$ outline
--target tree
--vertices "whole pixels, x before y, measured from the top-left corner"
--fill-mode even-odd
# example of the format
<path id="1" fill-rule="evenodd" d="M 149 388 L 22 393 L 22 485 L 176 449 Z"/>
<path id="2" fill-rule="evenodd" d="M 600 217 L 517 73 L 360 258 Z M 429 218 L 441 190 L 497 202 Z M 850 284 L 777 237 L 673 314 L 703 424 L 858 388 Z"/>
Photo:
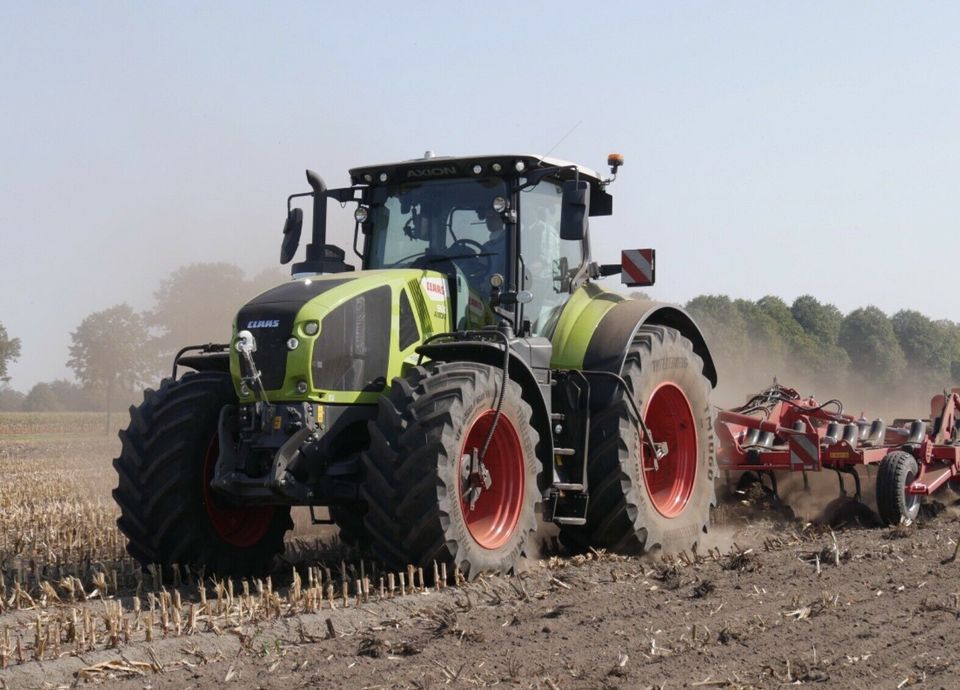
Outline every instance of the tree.
<path id="1" fill-rule="evenodd" d="M 799 325 L 808 333 L 824 344 L 831 345 L 836 345 L 841 325 L 844 317 L 838 308 L 830 304 L 822 304 L 811 295 L 804 295 L 797 298 L 791 307 L 791 313 Z"/>
<path id="2" fill-rule="evenodd" d="M 119 394 L 128 393 L 144 384 L 153 368 L 153 360 L 150 356 L 148 326 L 145 319 L 124 303 L 87 316 L 71 335 L 70 358 L 67 363 L 74 371 L 77 379 L 91 390 L 102 392 L 105 398 L 106 428 L 109 434 L 113 399 Z"/>
<path id="3" fill-rule="evenodd" d="M 0 412 L 20 411 L 24 400 L 26 396 L 21 392 L 6 385 L 0 385 Z"/>
<path id="4" fill-rule="evenodd" d="M 224 343 L 230 340 L 232 319 L 245 301 L 257 292 L 256 288 L 246 281 L 242 270 L 237 266 L 227 263 L 196 263 L 178 269 L 162 282 L 154 295 L 155 305 L 149 315 L 150 324 L 162 330 L 158 343 L 164 355 L 170 355 L 183 346 L 211 342 Z M 257 278 L 266 282 L 266 277 L 261 275 Z"/>
<path id="5" fill-rule="evenodd" d="M 923 372 L 935 381 L 939 379 L 941 385 L 946 385 L 955 352 L 955 345 L 949 328 L 946 324 L 935 322 L 917 311 L 909 310 L 902 310 L 891 316 L 891 324 L 906 358 L 910 369 L 916 372 Z"/>
<path id="6" fill-rule="evenodd" d="M 8 364 L 18 359 L 20 355 L 20 342 L 19 338 L 10 338 L 4 326 L 0 323 L 0 382 L 4 383 L 9 381 L 8 370 Z"/>
<path id="7" fill-rule="evenodd" d="M 41 382 L 34 385 L 28 393 L 22 403 L 21 410 L 28 412 L 45 412 L 62 411 L 65 409 L 54 390 L 49 383 Z"/>
<path id="8" fill-rule="evenodd" d="M 877 307 L 869 306 L 850 312 L 843 321 L 838 336 L 838 342 L 845 349 L 849 356 L 856 375 L 864 382 L 877 386 L 888 385 L 897 381 L 903 372 L 906 365 L 906 360 L 891 323 L 885 314 Z"/>

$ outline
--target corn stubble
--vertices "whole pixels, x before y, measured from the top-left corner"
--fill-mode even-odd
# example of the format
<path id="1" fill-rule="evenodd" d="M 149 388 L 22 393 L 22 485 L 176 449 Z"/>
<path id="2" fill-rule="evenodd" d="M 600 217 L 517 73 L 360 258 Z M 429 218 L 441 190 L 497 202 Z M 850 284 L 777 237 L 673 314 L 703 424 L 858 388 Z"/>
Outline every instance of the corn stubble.
<path id="1" fill-rule="evenodd" d="M 437 590 L 464 581 L 459 571 L 448 572 L 445 564 L 434 566 L 432 574 L 410 567 L 404 572 L 382 572 L 372 563 L 328 565 L 295 565 L 280 589 L 270 579 L 217 579 L 185 567 L 176 567 L 173 582 L 163 583 L 159 566 L 143 569 L 126 554 L 126 542 L 116 525 L 118 510 L 109 496 L 115 480 L 109 458 L 115 449 L 104 441 L 49 439 L 6 440 L 0 432 L 0 618 L 0 670 L 14 665 L 206 632 L 233 633 L 244 639 L 244 627 L 261 621 L 361 606 L 367 603 Z M 91 667 L 85 675 L 93 679 L 122 669 Z M 333 619 L 327 619 L 327 636 L 337 636 Z M 293 544 L 293 560 L 305 560 Z"/>

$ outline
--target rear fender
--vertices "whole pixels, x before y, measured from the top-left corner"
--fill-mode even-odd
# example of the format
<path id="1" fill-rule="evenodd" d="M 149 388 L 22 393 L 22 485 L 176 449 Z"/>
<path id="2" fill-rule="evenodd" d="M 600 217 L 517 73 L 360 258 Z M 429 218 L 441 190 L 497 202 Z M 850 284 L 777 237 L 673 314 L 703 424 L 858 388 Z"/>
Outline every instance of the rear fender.
<path id="1" fill-rule="evenodd" d="M 627 350 L 640 327 L 646 325 L 658 325 L 674 328 L 691 341 L 694 351 L 703 361 L 703 373 L 714 388 L 717 383 L 717 372 L 704 337 L 694 320 L 686 311 L 679 307 L 647 300 L 628 299 L 617 304 L 605 314 L 598 324 L 584 354 L 584 369 L 597 369 L 620 373 L 624 364 Z"/>
<path id="2" fill-rule="evenodd" d="M 586 284 L 575 293 L 564 310 L 554 336 L 554 368 L 580 368 L 590 370 L 602 370 L 620 374 L 625 360 L 627 350 L 641 325 L 659 325 L 674 328 L 691 341 L 694 351 L 703 361 L 703 373 L 714 387 L 717 383 L 716 367 L 703 335 L 693 318 L 681 307 L 651 300 L 627 298 L 593 284 Z"/>

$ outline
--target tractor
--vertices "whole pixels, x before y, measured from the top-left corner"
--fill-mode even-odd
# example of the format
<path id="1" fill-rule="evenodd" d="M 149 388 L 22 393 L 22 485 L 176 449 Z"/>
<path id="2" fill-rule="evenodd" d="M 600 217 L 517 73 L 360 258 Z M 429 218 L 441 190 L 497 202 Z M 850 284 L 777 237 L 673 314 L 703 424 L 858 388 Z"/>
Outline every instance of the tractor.
<path id="1" fill-rule="evenodd" d="M 622 553 L 691 548 L 708 530 L 716 470 L 710 394 L 718 376 L 704 337 L 693 319 L 678 306 L 627 297 L 600 286 L 598 279 L 619 274 L 630 287 L 654 283 L 655 253 L 651 249 L 623 251 L 620 264 L 599 264 L 591 259 L 588 218 L 613 214 L 610 187 L 624 158 L 609 156 L 609 178 L 576 164 L 534 155 L 435 157 L 429 151 L 423 159 L 351 169 L 349 187 L 331 188 L 308 169 L 309 191 L 289 196 L 279 261 L 289 264 L 297 255 L 304 215 L 298 199 L 310 199 L 313 231 L 302 261 L 292 263 L 292 279 L 255 297 L 238 310 L 230 343 L 185 347 L 176 355 L 171 376 L 133 408 L 117 459 L 119 524 L 137 561 L 170 569 L 184 564 L 223 574 L 262 574 L 283 550 L 293 505 L 327 509 L 344 542 L 359 546 L 389 568 L 449 563 L 470 579 L 481 573 L 514 571 L 540 521 L 556 523 L 561 542 L 573 551 L 599 547 Z M 354 209 L 354 249 L 360 269 L 347 263 L 345 250 L 326 242 L 327 206 L 331 200 Z"/>

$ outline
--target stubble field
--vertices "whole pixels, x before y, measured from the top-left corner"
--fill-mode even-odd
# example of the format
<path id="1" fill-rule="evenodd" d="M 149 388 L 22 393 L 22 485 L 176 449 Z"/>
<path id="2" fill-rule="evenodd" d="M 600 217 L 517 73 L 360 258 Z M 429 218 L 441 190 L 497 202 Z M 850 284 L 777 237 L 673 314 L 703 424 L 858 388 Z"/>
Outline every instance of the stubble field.
<path id="1" fill-rule="evenodd" d="M 66 416 L 51 423 L 4 416 L 0 421 L 0 685 L 11 688 L 104 687 L 144 688 L 266 687 L 426 688 L 431 687 L 608 688 L 761 688 L 801 685 L 850 688 L 957 687 L 954 647 L 960 639 L 960 563 L 956 559 L 960 521 L 951 496 L 929 505 L 919 526 L 891 529 L 874 526 L 868 509 L 831 511 L 824 520 L 817 496 L 805 498 L 807 516 L 799 519 L 761 493 L 729 496 L 719 507 L 710 541 L 697 551 L 670 558 L 625 558 L 601 552 L 569 557 L 547 537 L 515 577 L 484 577 L 467 585 L 448 572 L 445 585 L 423 586 L 419 573 L 387 573 L 339 547 L 333 530 L 311 527 L 303 515 L 273 576 L 263 581 L 222 581 L 194 572 L 165 587 L 152 572 L 142 572 L 126 555 L 110 492 L 116 482 L 110 462 L 120 442 L 102 434 L 102 420 Z M 815 484 L 829 500 L 837 493 L 833 479 Z"/>

